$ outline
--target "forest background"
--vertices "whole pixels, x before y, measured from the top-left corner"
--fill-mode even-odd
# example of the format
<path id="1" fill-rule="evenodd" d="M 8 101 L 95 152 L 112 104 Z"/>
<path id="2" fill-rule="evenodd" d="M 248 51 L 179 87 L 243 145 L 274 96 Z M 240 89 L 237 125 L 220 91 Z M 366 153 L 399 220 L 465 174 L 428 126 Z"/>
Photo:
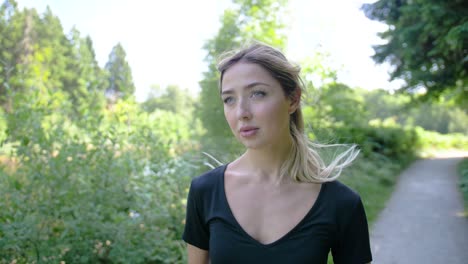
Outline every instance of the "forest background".
<path id="1" fill-rule="evenodd" d="M 91 37 L 82 37 L 77 28 L 65 33 L 60 22 L 49 7 L 43 14 L 28 8 L 20 10 L 14 0 L 5 0 L 0 7 L 0 144 L 0 263 L 170 263 L 185 263 L 185 246 L 181 238 L 184 222 L 186 198 L 191 179 L 221 162 L 229 161 L 242 152 L 242 148 L 234 139 L 224 119 L 217 83 L 216 59 L 222 52 L 236 48 L 253 38 L 284 50 L 288 39 L 283 30 L 289 19 L 282 11 L 288 1 L 254 0 L 235 0 L 220 18 L 221 26 L 216 35 L 205 43 L 207 68 L 200 83 L 200 92 L 195 96 L 179 86 L 156 87 L 144 102 L 136 102 L 131 66 L 127 62 L 125 48 L 117 42 L 110 52 L 108 61 L 104 67 L 98 66 Z M 407 85 L 395 93 L 377 89 L 371 91 L 351 87 L 337 81 L 337 70 L 330 66 L 328 55 L 319 51 L 313 56 L 300 61 L 306 93 L 303 98 L 303 109 L 309 138 L 322 143 L 357 143 L 362 151 L 361 157 L 340 178 L 361 194 L 371 223 L 383 207 L 401 170 L 415 159 L 441 149 L 468 149 L 468 133 L 466 58 L 467 11 L 460 1 L 404 1 L 382 0 L 372 4 L 363 5 L 363 10 L 370 19 L 382 21 L 390 26 L 380 35 L 387 42 L 375 47 L 374 60 L 379 63 L 388 62 L 394 66 L 391 75 L 404 80 Z M 332 157 L 336 149 L 323 150 L 324 157 Z"/>

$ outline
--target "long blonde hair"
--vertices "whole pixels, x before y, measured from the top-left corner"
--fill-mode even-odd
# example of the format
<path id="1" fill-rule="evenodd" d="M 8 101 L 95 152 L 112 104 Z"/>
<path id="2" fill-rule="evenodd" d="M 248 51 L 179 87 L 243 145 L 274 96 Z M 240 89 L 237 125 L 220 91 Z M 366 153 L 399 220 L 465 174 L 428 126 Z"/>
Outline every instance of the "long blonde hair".
<path id="1" fill-rule="evenodd" d="M 338 155 L 327 165 L 317 151 L 319 148 L 339 146 L 346 146 L 341 144 L 328 145 L 315 143 L 311 142 L 304 132 L 304 122 L 300 104 L 296 111 L 290 115 L 290 133 L 293 139 L 293 142 L 290 155 L 284 162 L 281 168 L 281 177 L 288 175 L 294 180 L 298 182 L 309 182 L 320 183 L 332 181 L 338 178 L 341 173 L 343 168 L 348 167 L 360 152 L 355 145 L 348 146 L 347 149 Z M 242 49 L 224 54 L 224 57 L 218 65 L 218 69 L 221 75 L 219 81 L 220 92 L 223 77 L 226 70 L 239 62 L 245 62 L 257 64 L 267 70 L 281 85 L 286 97 L 293 99 L 296 94 L 300 94 L 303 90 L 303 83 L 300 77 L 300 67 L 289 62 L 285 56 L 279 50 L 264 44 L 256 42 Z"/>

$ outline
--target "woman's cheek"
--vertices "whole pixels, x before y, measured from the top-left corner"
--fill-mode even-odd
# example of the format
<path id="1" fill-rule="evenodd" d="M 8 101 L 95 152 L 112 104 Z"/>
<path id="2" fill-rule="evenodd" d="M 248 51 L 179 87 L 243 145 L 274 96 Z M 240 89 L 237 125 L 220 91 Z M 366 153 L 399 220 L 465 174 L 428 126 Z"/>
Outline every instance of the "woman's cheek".
<path id="1" fill-rule="evenodd" d="M 236 120 L 235 115 L 232 111 L 226 110 L 224 111 L 225 117 L 225 118 L 227 122 L 231 129 L 234 133 L 235 135 L 236 125 Z"/>

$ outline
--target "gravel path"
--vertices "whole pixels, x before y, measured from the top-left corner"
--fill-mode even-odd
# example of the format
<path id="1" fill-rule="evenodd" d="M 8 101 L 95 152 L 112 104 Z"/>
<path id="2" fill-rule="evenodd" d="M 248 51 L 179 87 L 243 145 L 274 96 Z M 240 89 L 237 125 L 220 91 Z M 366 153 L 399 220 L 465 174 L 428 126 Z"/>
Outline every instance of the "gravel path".
<path id="1" fill-rule="evenodd" d="M 446 264 L 468 264 L 468 219 L 459 216 L 463 209 L 462 198 L 458 188 L 458 178 L 456 166 L 463 156 L 468 157 L 468 153 L 459 153 L 454 155 L 445 155 L 439 158 L 420 160 L 416 162 L 405 171 L 400 177 L 394 192 L 386 207 L 381 213 L 371 230 L 371 241 L 373 257 L 373 263 L 380 264 Z"/>

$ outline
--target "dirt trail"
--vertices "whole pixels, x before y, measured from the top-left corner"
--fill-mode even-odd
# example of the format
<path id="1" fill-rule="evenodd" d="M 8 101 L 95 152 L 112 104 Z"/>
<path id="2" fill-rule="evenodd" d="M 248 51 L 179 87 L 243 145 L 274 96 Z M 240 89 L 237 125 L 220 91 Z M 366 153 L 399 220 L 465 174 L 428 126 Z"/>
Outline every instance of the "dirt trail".
<path id="1" fill-rule="evenodd" d="M 380 264 L 446 264 L 468 264 L 468 219 L 459 216 L 463 209 L 462 197 L 458 187 L 458 178 L 456 167 L 462 157 L 468 157 L 468 152 L 461 153 L 445 153 L 437 158 L 420 160 L 416 162 L 402 173 L 392 196 L 371 230 L 371 241 L 373 257 L 373 263 Z"/>

